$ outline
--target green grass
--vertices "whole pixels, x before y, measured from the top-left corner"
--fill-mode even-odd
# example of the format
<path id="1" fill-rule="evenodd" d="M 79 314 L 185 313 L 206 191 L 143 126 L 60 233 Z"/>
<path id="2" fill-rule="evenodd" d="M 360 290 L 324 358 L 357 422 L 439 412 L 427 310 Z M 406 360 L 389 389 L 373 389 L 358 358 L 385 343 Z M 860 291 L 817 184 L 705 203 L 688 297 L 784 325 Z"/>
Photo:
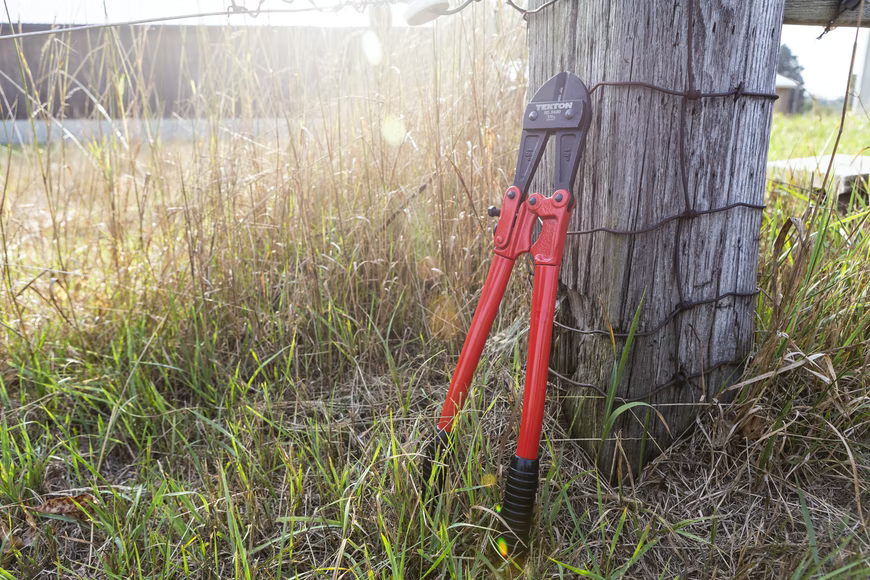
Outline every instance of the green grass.
<path id="1" fill-rule="evenodd" d="M 387 48 L 394 71 L 373 75 L 363 62 L 341 68 L 337 51 L 324 50 L 319 66 L 342 74 L 320 76 L 297 103 L 274 103 L 254 85 L 247 62 L 273 65 L 254 35 L 236 35 L 206 61 L 234 80 L 245 111 L 268 106 L 291 130 L 278 141 L 210 131 L 196 142 L 126 144 L 117 135 L 88 146 L 14 147 L 2 151 L 2 360 L 0 373 L 0 572 L 4 577 L 125 578 L 482 578 L 866 577 L 870 405 L 865 384 L 869 341 L 867 206 L 844 218 L 829 205 L 809 214 L 812 200 L 797 189 L 771 189 L 762 229 L 758 338 L 751 377 L 815 356 L 793 373 L 742 388 L 736 405 L 704 408 L 696 428 L 632 482 L 616 487 L 601 479 L 558 421 L 559 392 L 554 390 L 546 418 L 537 530 L 524 566 L 503 562 L 493 548 L 496 505 L 518 426 L 529 293 L 525 280 L 513 281 L 453 440 L 445 494 L 423 501 L 418 455 L 431 433 L 488 264 L 489 230 L 483 210 L 506 185 L 519 134 L 517 120 L 499 111 L 523 107 L 524 79 L 512 80 L 507 62 L 525 51 L 520 25 L 509 22 L 498 36 L 454 26 L 420 38 L 417 50 Z M 822 149 L 837 119 L 775 117 L 771 157 Z M 40 515 L 30 509 L 48 499 L 84 493 L 97 497 L 95 509 L 83 519 Z M 189 112 L 215 122 L 233 112 L 220 78 L 213 78 Z M 850 117 L 841 150 L 855 154 L 866 137 L 866 121 Z M 409 133 L 399 145 L 389 144 L 381 131 L 400 115 Z M 63 75 L 44 63 L 26 63 L 31 77 L 58 84 Z M 464 57 L 463 50 L 503 55 L 505 62 Z M 46 50 L 46 62 L 63 61 L 62 42 Z M 97 95 L 108 111 L 117 93 Z M 327 123 L 319 113 L 333 106 L 339 112 Z M 363 99 L 323 98 L 328 95 L 368 95 Z"/>
<path id="2" fill-rule="evenodd" d="M 809 113 L 798 115 L 790 115 L 774 114 L 769 154 L 769 160 L 773 161 L 830 154 L 833 150 L 840 121 L 840 114 L 826 113 Z M 865 113 L 848 113 L 846 117 L 847 132 L 845 131 L 838 147 L 838 153 L 853 155 L 867 155 L 870 144 L 870 117 Z"/>

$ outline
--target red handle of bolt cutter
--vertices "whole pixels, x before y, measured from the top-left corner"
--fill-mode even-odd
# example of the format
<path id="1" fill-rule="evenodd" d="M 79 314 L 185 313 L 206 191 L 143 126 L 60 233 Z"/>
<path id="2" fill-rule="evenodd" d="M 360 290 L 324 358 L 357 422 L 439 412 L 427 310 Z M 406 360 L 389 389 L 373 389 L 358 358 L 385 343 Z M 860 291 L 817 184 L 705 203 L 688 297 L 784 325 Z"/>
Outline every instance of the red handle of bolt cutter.
<path id="1" fill-rule="evenodd" d="M 536 265 L 528 346 L 528 352 L 523 410 L 516 456 L 524 459 L 533 460 L 537 458 L 545 406 L 549 357 L 550 353 L 555 306 L 558 288 L 559 265 Z"/>
<path id="2" fill-rule="evenodd" d="M 542 229 L 537 241 L 530 249 L 535 261 L 535 271 L 523 410 L 517 451 L 511 462 L 505 487 L 505 492 L 500 514 L 507 525 L 506 533 L 496 540 L 502 556 L 523 551 L 527 548 L 532 526 L 539 471 L 538 450 L 541 436 L 546 397 L 548 365 L 552 340 L 552 333 L 559 279 L 559 271 L 562 259 L 567 228 L 572 209 L 569 192 L 560 189 L 550 198 L 543 198 L 535 193 L 528 201 L 534 215 L 542 220 Z"/>
<path id="3" fill-rule="evenodd" d="M 495 255 L 490 267 L 474 316 L 461 352 L 457 366 L 451 381 L 446 401 L 442 411 L 438 429 L 449 432 L 452 428 L 454 418 L 463 405 L 475 371 L 511 274 L 514 260 L 499 255 Z"/>

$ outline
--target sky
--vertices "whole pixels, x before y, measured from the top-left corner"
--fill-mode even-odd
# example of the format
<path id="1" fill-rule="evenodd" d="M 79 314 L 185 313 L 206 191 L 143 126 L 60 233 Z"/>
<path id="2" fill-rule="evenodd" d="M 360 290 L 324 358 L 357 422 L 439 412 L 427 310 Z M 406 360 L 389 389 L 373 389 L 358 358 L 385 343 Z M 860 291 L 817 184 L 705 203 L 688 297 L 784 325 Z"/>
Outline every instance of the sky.
<path id="1" fill-rule="evenodd" d="M 79 24 L 123 21 L 146 18 L 225 10 L 231 0 L 104 0 L 4 0 L 14 22 L 53 22 L 61 24 Z M 844 93 L 855 34 L 854 29 L 842 28 L 834 30 L 817 41 L 821 27 L 785 26 L 781 42 L 787 44 L 804 68 L 803 75 L 806 89 L 815 97 L 830 99 L 841 97 Z M 290 24 L 320 26 L 366 26 L 366 16 L 351 8 L 337 13 L 322 14 L 314 12 L 294 14 L 264 14 L 255 20 L 242 16 L 234 16 L 229 21 L 235 24 L 250 23 L 284 25 Z M 859 36 L 859 48 L 856 60 L 855 71 L 861 74 L 870 30 L 864 29 Z M 276 0 L 266 0 L 265 7 L 294 9 L 310 6 L 308 0 L 296 0 L 292 4 Z M 402 23 L 403 4 L 394 7 L 393 23 Z M 220 16 L 204 20 L 210 24 L 222 24 L 228 21 L 227 17 Z M 239 5 L 246 4 L 253 9 L 258 0 L 235 0 Z M 184 20 L 179 22 L 194 23 L 198 20 Z M 334 0 L 322 0 L 322 5 Z"/>
<path id="2" fill-rule="evenodd" d="M 847 78 L 855 35 L 855 28 L 836 28 L 821 38 L 817 39 L 823 30 L 823 27 L 795 26 L 784 26 L 781 43 L 787 45 L 797 58 L 800 65 L 804 67 L 802 74 L 807 91 L 816 97 L 830 99 L 842 97 L 845 93 Z M 856 55 L 855 72 L 860 75 L 863 68 L 868 38 L 868 29 L 863 29 L 859 34 L 858 51 Z"/>

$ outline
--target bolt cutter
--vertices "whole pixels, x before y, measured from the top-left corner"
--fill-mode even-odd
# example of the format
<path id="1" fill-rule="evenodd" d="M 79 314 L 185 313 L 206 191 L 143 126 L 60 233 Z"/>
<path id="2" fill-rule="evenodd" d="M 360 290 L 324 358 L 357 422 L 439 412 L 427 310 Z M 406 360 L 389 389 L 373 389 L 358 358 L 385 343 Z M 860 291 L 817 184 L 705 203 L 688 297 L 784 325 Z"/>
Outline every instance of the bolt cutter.
<path id="1" fill-rule="evenodd" d="M 503 557 L 521 554 L 527 546 L 532 523 L 539 470 L 538 454 L 546 396 L 547 374 L 560 265 L 562 260 L 567 230 L 575 203 L 572 190 L 592 116 L 588 90 L 577 76 L 562 71 L 547 81 L 535 95 L 526 108 L 514 184 L 506 190 L 501 208 L 489 207 L 489 216 L 499 218 L 494 231 L 494 256 L 443 407 L 436 435 L 426 449 L 421 470 L 425 479 L 432 488 L 440 488 L 444 474 L 434 461 L 446 451 L 448 435 L 463 404 L 516 260 L 522 254 L 531 252 L 534 262 L 534 284 L 523 409 L 518 446 L 509 469 L 504 498 L 499 513 L 508 526 L 496 542 Z M 535 193 L 528 195 L 528 189 L 550 139 L 554 141 L 554 193 L 548 197 Z M 533 241 L 533 231 L 539 219 L 542 225 L 539 237 Z"/>

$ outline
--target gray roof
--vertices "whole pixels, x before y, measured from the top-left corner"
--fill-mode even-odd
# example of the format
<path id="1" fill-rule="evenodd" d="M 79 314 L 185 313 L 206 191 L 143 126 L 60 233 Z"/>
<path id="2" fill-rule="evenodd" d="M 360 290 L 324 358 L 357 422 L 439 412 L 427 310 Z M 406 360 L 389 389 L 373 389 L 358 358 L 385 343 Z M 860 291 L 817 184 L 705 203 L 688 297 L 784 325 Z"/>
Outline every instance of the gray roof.
<path id="1" fill-rule="evenodd" d="M 796 81 L 782 75 L 776 73 L 776 88 L 799 88 L 800 84 Z"/>

